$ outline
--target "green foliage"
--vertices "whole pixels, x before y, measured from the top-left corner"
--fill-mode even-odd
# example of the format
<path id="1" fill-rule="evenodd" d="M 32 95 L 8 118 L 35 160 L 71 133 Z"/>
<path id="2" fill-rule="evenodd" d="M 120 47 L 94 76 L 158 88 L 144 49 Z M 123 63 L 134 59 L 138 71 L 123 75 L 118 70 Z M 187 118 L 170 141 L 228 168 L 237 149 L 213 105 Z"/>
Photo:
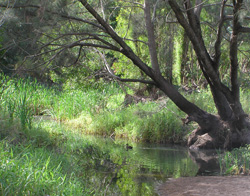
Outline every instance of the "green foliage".
<path id="1" fill-rule="evenodd" d="M 248 114 L 250 114 L 249 100 L 250 92 L 249 87 L 247 88 L 242 88 L 241 91 L 241 103 L 245 112 Z"/>
<path id="2" fill-rule="evenodd" d="M 180 142 L 183 138 L 186 133 L 182 126 L 180 116 L 185 115 L 179 111 L 175 111 L 178 113 L 172 113 L 171 110 L 175 106 L 172 103 L 167 106 L 167 108 L 172 108 L 169 110 L 162 110 L 158 104 L 152 103 L 143 103 L 135 105 L 130 106 L 126 108 L 121 108 L 122 103 L 124 99 L 120 99 L 115 102 L 120 102 L 120 106 L 118 103 L 118 108 L 97 108 L 97 109 L 94 115 L 95 116 L 83 114 L 78 120 L 71 120 L 67 122 L 68 126 L 72 126 L 93 134 L 96 134 L 108 136 L 114 136 L 117 138 L 121 137 L 136 141 L 142 141 L 162 143 L 171 142 Z M 106 106 L 112 105 L 109 101 Z M 87 120 L 89 118 L 92 120 Z"/>
<path id="3" fill-rule="evenodd" d="M 210 90 L 208 89 L 203 89 L 201 90 L 195 91 L 189 95 L 187 96 L 188 100 L 195 104 L 199 107 L 205 111 L 210 112 L 208 113 L 216 114 L 217 112 L 215 105 L 213 101 L 213 98 Z M 207 101 L 204 101 L 205 100 Z"/>
<path id="4" fill-rule="evenodd" d="M 147 35 L 144 27 L 145 25 L 143 17 L 143 10 L 138 7 L 129 6 L 129 3 L 123 2 L 125 3 L 120 3 L 121 9 L 119 10 L 119 14 L 116 18 L 117 24 L 115 31 L 119 34 L 119 36 L 123 37 L 126 42 L 133 50 L 138 56 L 140 58 L 146 63 L 150 64 L 150 58 L 148 48 L 144 46 L 146 46 L 147 39 Z M 144 77 L 139 69 L 133 65 L 133 63 L 128 58 L 123 55 L 119 53 L 114 53 L 114 55 L 118 60 L 113 66 L 117 75 L 122 74 L 122 77 L 127 78 L 137 78 Z"/>

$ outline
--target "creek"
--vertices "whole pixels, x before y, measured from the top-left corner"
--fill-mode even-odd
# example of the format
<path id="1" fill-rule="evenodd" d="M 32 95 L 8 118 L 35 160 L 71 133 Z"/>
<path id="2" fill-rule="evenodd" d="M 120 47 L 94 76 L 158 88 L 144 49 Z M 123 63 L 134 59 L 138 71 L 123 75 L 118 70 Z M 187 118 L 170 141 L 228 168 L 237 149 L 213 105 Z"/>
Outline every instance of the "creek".
<path id="1" fill-rule="evenodd" d="M 214 157 L 216 157 L 216 152 L 208 151 L 189 151 L 186 147 L 160 144 L 151 144 L 143 143 L 141 144 L 128 142 L 132 149 L 127 149 L 126 147 L 127 141 L 121 140 L 113 140 L 109 138 L 87 137 L 93 149 L 98 149 L 94 154 L 103 154 L 96 159 L 95 166 L 88 169 L 86 174 L 92 183 L 96 185 L 96 192 L 93 194 L 108 195 L 134 195 L 136 196 L 157 195 L 157 187 L 171 178 L 187 177 L 201 175 L 216 175 L 219 170 L 218 163 Z"/>

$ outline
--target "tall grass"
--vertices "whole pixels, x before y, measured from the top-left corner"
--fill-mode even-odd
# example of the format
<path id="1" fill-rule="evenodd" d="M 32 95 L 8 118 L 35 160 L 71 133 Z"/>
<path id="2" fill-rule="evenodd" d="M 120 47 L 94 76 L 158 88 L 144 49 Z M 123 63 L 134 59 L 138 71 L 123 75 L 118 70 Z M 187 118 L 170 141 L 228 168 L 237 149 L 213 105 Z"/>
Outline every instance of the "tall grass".
<path id="1" fill-rule="evenodd" d="M 62 171 L 62 162 L 62 157 L 54 154 L 45 149 L 41 148 L 34 148 L 29 145 L 25 147 L 21 145 L 17 146 L 11 145 L 3 139 L 0 143 L 0 148 L 5 149 L 0 151 L 0 163 L 1 167 L 0 172 L 1 179 L 0 184 L 0 194 L 4 196 L 5 195 L 53 195 L 57 196 L 58 195 L 84 195 L 82 189 L 81 185 L 75 178 L 74 173 L 69 174 L 69 175 Z M 53 159 L 51 158 L 53 155 Z"/>
<path id="2" fill-rule="evenodd" d="M 53 134 L 48 131 L 44 131 L 41 126 L 38 128 L 26 129 L 24 130 L 20 121 L 15 119 L 11 123 L 9 120 L 10 117 L 0 113 L 0 119 L 1 123 L 0 130 L 0 195 L 6 196 L 15 195 L 55 195 L 53 196 L 62 195 L 89 195 L 89 191 L 85 185 L 85 181 L 77 176 L 78 170 L 76 167 L 72 168 L 70 167 L 74 162 L 63 154 L 56 151 L 65 140 L 61 134 L 57 133 Z"/>

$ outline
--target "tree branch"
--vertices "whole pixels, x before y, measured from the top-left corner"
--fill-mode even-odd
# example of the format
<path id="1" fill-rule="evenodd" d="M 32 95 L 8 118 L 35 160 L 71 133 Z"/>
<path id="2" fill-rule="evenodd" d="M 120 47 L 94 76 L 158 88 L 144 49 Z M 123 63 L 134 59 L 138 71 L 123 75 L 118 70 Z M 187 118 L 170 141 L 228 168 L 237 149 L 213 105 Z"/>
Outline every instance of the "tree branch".
<path id="1" fill-rule="evenodd" d="M 239 29 L 240 25 L 238 17 L 239 10 L 241 9 L 241 4 L 242 0 L 237 1 L 233 0 L 234 8 L 233 27 L 233 31 L 231 36 L 230 47 L 230 52 L 231 70 L 231 80 L 232 90 L 232 94 L 235 100 L 239 100 L 239 92 L 238 75 L 238 58 L 237 54 L 238 50 L 238 37 Z"/>
<path id="2" fill-rule="evenodd" d="M 79 42 L 75 42 L 77 43 L 73 43 L 69 45 L 69 48 L 72 48 L 76 46 L 83 46 L 87 47 L 85 46 L 90 47 L 101 48 L 105 49 L 112 50 L 120 52 L 121 51 L 117 48 L 114 48 L 109 46 L 98 44 L 91 43 Z"/>
<path id="3" fill-rule="evenodd" d="M 218 70 L 220 61 L 221 51 L 221 44 L 223 36 L 222 32 L 222 28 L 225 20 L 224 21 L 225 16 L 224 11 L 227 0 L 222 0 L 221 5 L 220 16 L 220 20 L 218 26 L 217 33 L 217 37 L 214 48 L 215 48 L 215 59 L 214 57 L 215 64 L 214 68 L 217 72 Z"/>
<path id="4" fill-rule="evenodd" d="M 158 61 L 156 45 L 155 41 L 154 28 L 153 24 L 151 20 L 150 1 L 152 0 L 145 0 L 144 3 L 144 13 L 146 24 L 146 28 L 148 36 L 148 44 L 150 55 L 151 62 L 153 70 L 155 71 L 158 76 L 160 74 L 160 70 Z"/>
<path id="5" fill-rule="evenodd" d="M 194 11 L 195 16 L 199 19 L 200 19 L 200 16 L 203 5 L 204 2 L 201 0 L 196 0 Z"/>
<path id="6" fill-rule="evenodd" d="M 250 27 L 240 27 L 240 29 L 238 29 L 239 32 L 244 33 L 250 33 Z"/>
<path id="7" fill-rule="evenodd" d="M 213 63 L 206 49 L 200 32 L 198 34 L 197 29 L 198 28 L 196 24 L 191 25 L 188 23 L 176 1 L 172 0 L 168 0 L 168 2 L 171 7 L 175 13 L 177 19 L 181 25 L 184 29 L 189 38 L 192 43 L 197 56 L 198 56 L 200 66 L 203 66 L 203 68 L 207 73 L 212 83 L 211 84 L 215 85 L 221 88 L 221 82 L 218 76 L 213 67 Z M 189 13 L 190 11 L 189 18 L 190 17 L 189 21 L 190 23 L 194 23 L 196 19 L 195 20 L 195 15 L 190 10 Z M 188 7 L 192 6 L 187 3 Z"/>
<path id="8" fill-rule="evenodd" d="M 78 55 L 74 63 L 72 64 L 74 65 L 78 62 L 81 55 L 82 47 L 84 46 L 80 46 L 79 50 Z"/>

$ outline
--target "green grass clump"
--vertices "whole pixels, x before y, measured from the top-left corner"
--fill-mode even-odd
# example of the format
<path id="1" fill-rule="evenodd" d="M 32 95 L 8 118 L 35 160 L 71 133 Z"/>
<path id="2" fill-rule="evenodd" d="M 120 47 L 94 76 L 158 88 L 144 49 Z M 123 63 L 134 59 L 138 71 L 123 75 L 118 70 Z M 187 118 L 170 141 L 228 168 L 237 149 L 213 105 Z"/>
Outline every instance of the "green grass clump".
<path id="1" fill-rule="evenodd" d="M 250 173 L 250 147 L 248 144 L 246 147 L 236 148 L 231 151 L 230 151 L 223 153 L 219 153 L 219 160 L 221 173 L 224 174 L 237 175 L 242 174 L 249 175 Z"/>

